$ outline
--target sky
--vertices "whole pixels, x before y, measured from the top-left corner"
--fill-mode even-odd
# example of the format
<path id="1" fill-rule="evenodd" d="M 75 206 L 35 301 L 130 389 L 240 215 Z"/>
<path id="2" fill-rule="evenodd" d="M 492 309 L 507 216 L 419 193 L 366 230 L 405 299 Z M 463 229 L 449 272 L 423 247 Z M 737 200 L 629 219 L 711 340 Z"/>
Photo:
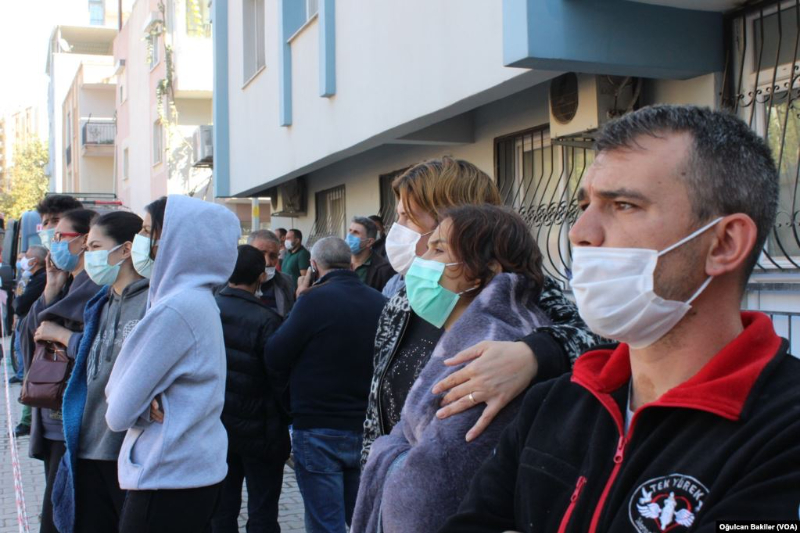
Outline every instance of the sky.
<path id="1" fill-rule="evenodd" d="M 48 79 L 45 73 L 49 37 L 54 26 L 59 25 L 89 25 L 88 0 L 0 0 L 0 113 L 31 105 L 39 105 L 41 114 L 46 115 L 47 105 L 47 87 Z"/>

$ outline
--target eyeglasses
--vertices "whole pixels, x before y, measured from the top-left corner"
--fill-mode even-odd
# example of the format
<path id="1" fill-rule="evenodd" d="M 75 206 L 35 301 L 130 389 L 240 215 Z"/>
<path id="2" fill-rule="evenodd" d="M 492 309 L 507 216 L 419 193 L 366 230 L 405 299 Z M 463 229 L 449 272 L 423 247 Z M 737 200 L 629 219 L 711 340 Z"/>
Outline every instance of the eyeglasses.
<path id="1" fill-rule="evenodd" d="M 53 242 L 61 242 L 65 238 L 71 238 L 70 242 L 83 234 L 71 232 L 56 232 L 53 237 Z"/>

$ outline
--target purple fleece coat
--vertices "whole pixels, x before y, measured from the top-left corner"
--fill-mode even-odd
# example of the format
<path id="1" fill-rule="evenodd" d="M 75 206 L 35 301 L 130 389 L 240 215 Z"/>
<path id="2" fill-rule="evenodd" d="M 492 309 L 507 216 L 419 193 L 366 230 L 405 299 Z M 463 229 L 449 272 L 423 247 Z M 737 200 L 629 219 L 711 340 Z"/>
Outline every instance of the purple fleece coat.
<path id="1" fill-rule="evenodd" d="M 442 420 L 435 416 L 443 396 L 430 393 L 435 384 L 464 366 L 446 367 L 442 361 L 483 340 L 516 341 L 536 328 L 547 325 L 549 321 L 537 306 L 539 290 L 532 282 L 517 274 L 502 274 L 495 277 L 470 305 L 453 327 L 442 336 L 433 353 L 408 395 L 400 421 L 389 435 L 380 438 L 374 443 L 362 477 L 351 533 L 373 533 L 379 531 L 380 522 L 384 533 L 436 532 L 457 509 L 466 494 L 473 475 L 495 447 L 503 430 L 516 415 L 521 404 L 521 397 L 513 401 L 500 412 L 484 433 L 471 443 L 465 441 L 466 432 L 476 423 L 485 406 L 481 404 L 461 414 Z"/>

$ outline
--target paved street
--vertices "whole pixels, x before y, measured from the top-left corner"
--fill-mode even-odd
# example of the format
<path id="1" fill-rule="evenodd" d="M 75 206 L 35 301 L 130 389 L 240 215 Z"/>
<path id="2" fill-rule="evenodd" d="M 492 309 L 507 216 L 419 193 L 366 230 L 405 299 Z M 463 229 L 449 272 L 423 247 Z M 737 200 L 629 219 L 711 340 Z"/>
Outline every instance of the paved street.
<path id="1" fill-rule="evenodd" d="M 2 433 L 0 440 L 0 533 L 17 533 L 18 531 L 9 437 L 7 432 L 5 392 L 3 384 L 0 388 L 0 426 Z M 17 440 L 20 457 L 24 491 L 31 533 L 37 532 L 39 528 L 39 521 L 38 517 L 41 506 L 45 482 L 42 462 L 28 458 L 28 436 Z M 280 523 L 283 532 L 305 532 L 303 524 L 303 502 L 292 469 L 287 467 L 285 473 L 283 491 L 280 502 Z M 12 415 L 15 427 L 22 407 L 16 400 L 19 394 L 20 385 L 12 385 L 10 391 Z M 243 512 L 240 518 L 240 531 L 245 532 L 246 512 L 246 489 L 243 495 Z M 4 374 L 0 366 L 0 378 Z M 9 364 L 9 374 L 11 369 Z"/>

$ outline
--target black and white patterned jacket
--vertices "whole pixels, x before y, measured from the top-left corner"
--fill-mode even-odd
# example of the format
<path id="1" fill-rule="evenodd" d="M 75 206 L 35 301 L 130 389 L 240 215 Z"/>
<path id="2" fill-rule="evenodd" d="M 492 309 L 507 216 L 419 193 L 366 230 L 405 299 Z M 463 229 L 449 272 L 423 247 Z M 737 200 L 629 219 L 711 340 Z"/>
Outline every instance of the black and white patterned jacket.
<path id="1" fill-rule="evenodd" d="M 536 354 L 539 369 L 536 381 L 542 381 L 556 377 L 570 370 L 577 357 L 603 340 L 591 332 L 580 317 L 574 304 L 566 298 L 558 284 L 549 277 L 545 277 L 545 282 L 539 301 L 539 308 L 552 320 L 552 325 L 539 328 L 523 339 Z M 379 392 L 383 378 L 392 361 L 403 336 L 411 314 L 410 305 L 405 286 L 387 302 L 379 320 L 375 341 L 374 367 L 365 422 L 361 462 L 363 467 L 366 463 L 372 443 L 379 437 L 384 435 L 380 413 Z"/>

